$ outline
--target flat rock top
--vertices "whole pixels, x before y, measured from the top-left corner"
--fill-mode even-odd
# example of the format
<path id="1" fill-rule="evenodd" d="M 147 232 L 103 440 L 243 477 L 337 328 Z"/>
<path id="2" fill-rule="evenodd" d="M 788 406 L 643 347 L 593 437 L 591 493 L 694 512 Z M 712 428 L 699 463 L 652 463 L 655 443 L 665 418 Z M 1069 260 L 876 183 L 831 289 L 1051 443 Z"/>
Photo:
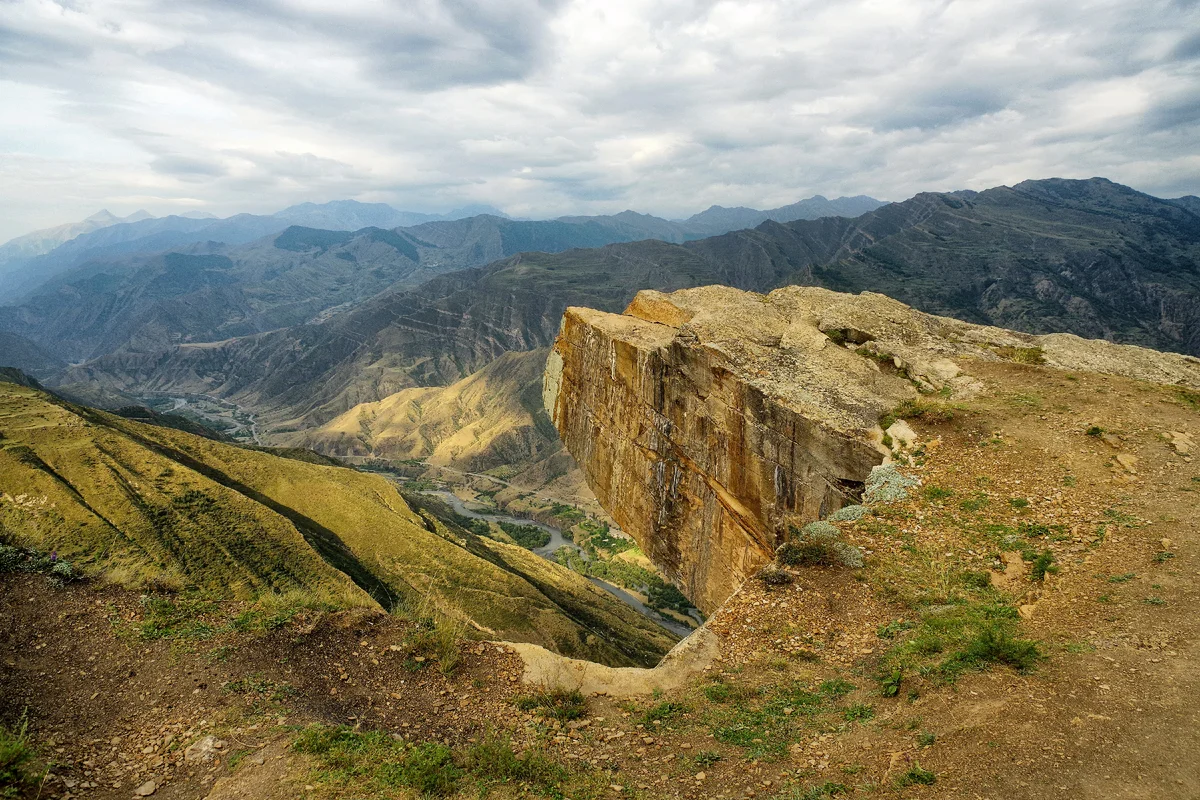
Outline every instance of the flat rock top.
<path id="1" fill-rule="evenodd" d="M 1200 387 L 1200 359 L 1062 334 L 1038 336 L 926 314 L 880 294 L 851 295 L 814 287 L 788 286 L 764 295 L 721 286 L 707 286 L 668 293 L 641 291 L 621 316 L 575 307 L 567 312 L 611 337 L 644 349 L 663 348 L 673 344 L 701 348 L 716 356 L 727 370 L 775 401 L 845 433 L 874 429 L 879 414 L 921 391 L 939 391 L 952 397 L 969 397 L 979 388 L 979 383 L 963 373 L 959 359 L 1024 362 L 1071 370 L 1111 374 L 1165 384 Z"/>

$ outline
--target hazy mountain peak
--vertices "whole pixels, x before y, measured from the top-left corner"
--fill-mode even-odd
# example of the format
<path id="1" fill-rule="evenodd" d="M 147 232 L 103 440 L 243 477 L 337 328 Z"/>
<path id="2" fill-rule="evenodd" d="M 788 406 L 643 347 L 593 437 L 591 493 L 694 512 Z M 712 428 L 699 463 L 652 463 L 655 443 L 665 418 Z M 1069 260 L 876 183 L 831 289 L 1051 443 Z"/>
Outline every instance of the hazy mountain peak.
<path id="1" fill-rule="evenodd" d="M 103 209 L 88 217 L 83 222 L 97 222 L 111 224 L 116 222 L 120 219 L 106 209 Z"/>

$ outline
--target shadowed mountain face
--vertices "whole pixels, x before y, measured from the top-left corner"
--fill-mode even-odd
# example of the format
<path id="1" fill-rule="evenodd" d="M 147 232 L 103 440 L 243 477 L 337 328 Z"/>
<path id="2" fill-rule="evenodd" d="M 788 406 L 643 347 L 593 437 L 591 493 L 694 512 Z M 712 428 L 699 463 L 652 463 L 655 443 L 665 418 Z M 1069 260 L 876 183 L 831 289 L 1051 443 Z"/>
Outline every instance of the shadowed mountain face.
<path id="1" fill-rule="evenodd" d="M 386 205 L 347 202 L 297 206 L 269 218 L 244 215 L 221 221 L 175 217 L 111 226 L 74 239 L 39 260 L 32 271 L 42 283 L 32 296 L 0 319 L 0 328 L 27 337 L 62 359 L 79 362 L 111 353 L 145 353 L 180 343 L 211 342 L 304 323 L 354 304 L 387 288 L 394 291 L 413 287 L 435 275 L 485 264 L 526 251 L 554 252 L 653 238 L 683 241 L 692 234 L 676 223 L 630 212 L 608 217 L 582 217 L 548 221 L 516 221 L 494 215 L 432 221 L 409 228 L 366 227 L 352 232 L 294 225 L 274 233 L 286 217 L 324 224 L 395 221 L 405 216 Z M 175 252 L 126 256 L 130 250 L 160 249 L 177 245 Z M 130 238 L 136 229 L 149 233 L 143 238 Z"/>
<path id="2" fill-rule="evenodd" d="M 412 286 L 436 274 L 421 268 L 416 248 L 408 239 L 391 231 L 368 228 L 353 234 L 292 227 L 272 237 L 235 248 L 197 247 L 190 252 L 172 252 L 114 263 L 89 264 L 53 281 L 25 304 L 6 310 L 1 326 L 37 342 L 64 360 L 79 361 L 109 352 L 156 352 L 181 342 L 218 340 L 309 322 L 330 308 L 363 300 L 390 286 Z"/>
<path id="3" fill-rule="evenodd" d="M 568 304 L 619 312 L 639 288 L 675 289 L 714 283 L 760 291 L 787 284 L 818 285 L 842 291 L 877 291 L 929 312 L 1036 333 L 1059 331 L 1189 353 L 1200 352 L 1200 218 L 1182 207 L 1100 179 L 1034 181 L 979 193 L 924 194 L 862 216 L 779 223 L 678 245 L 649 240 L 556 254 L 526 253 L 480 268 L 443 275 L 411 291 L 384 294 L 328 321 L 202 347 L 184 345 L 152 353 L 103 357 L 70 373 L 69 381 L 98 381 L 113 388 L 200 391 L 238 396 L 269 412 L 271 421 L 291 427 L 322 423 L 358 404 L 378 400 L 411 386 L 447 385 L 481 368 L 503 352 L 548 346 Z"/>

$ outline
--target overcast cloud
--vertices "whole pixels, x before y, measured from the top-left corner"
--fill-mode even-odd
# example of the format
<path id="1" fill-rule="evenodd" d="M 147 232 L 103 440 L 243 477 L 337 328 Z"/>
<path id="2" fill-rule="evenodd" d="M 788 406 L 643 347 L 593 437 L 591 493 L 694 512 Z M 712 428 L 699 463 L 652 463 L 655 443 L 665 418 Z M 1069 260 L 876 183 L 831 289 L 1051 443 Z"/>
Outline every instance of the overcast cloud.
<path id="1" fill-rule="evenodd" d="M 922 190 L 980 189 L 1030 178 L 1104 176 L 1163 197 L 1200 192 L 1200 3 L 1195 0 L 1116 0 L 1064 3 L 1057 0 L 788 0 L 754 2 L 611 0 L 0 0 L 0 240 L 97 211 L 270 212 L 296 202 L 350 197 L 415 210 L 442 210 L 468 203 L 489 203 L 521 216 L 614 212 L 627 208 L 672 216 L 687 215 L 712 204 L 774 207 L 817 193 L 902 199 Z"/>

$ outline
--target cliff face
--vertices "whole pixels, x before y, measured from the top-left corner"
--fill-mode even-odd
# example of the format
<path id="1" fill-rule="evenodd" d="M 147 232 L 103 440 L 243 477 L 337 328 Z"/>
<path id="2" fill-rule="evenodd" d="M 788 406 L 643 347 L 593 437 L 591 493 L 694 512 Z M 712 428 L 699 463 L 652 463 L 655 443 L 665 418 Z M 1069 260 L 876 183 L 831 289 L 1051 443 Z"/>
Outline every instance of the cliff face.
<path id="1" fill-rule="evenodd" d="M 556 427 L 603 506 L 700 608 L 710 613 L 746 578 L 771 559 L 789 524 L 814 520 L 856 499 L 871 468 L 887 458 L 879 416 L 923 391 L 970 397 L 982 384 L 963 372 L 962 359 L 1031 360 L 1065 368 L 1119 374 L 1166 383 L 1200 386 L 1200 360 L 1062 335 L 1032 336 L 924 314 L 880 295 L 847 295 L 809 287 L 788 287 L 764 296 L 721 286 L 664 293 L 641 291 L 622 315 L 570 307 L 547 363 L 543 399 Z"/>

